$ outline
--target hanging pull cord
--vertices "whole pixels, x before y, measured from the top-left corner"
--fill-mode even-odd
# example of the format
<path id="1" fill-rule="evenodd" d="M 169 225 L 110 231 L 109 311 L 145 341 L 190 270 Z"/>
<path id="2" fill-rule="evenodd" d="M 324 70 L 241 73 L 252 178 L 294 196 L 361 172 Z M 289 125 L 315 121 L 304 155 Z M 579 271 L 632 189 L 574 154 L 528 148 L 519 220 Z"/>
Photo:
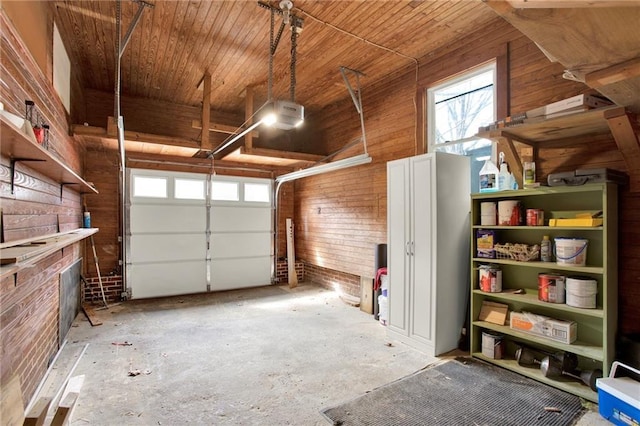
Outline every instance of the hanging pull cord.
<path id="1" fill-rule="evenodd" d="M 296 75 L 297 47 L 297 40 L 298 34 L 296 26 L 297 26 L 297 20 L 298 18 L 294 16 L 291 20 L 291 51 L 290 74 L 290 98 L 291 102 L 295 102 Z"/>

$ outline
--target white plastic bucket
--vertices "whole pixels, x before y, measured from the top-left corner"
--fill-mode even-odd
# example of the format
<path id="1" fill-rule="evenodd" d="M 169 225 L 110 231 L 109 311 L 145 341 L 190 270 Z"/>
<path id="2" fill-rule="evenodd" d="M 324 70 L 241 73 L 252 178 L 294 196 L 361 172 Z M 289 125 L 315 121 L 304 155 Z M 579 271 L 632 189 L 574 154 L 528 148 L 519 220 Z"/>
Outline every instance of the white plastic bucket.
<path id="1" fill-rule="evenodd" d="M 563 265 L 586 266 L 588 239 L 573 238 L 554 238 L 555 246 L 555 255 L 557 264 Z"/>
<path id="2" fill-rule="evenodd" d="M 588 308 L 592 309 L 596 308 L 597 281 L 587 277 L 568 277 L 566 281 L 566 304 L 570 306 L 582 308 Z"/>
<path id="3" fill-rule="evenodd" d="M 480 224 L 484 226 L 491 226 L 496 225 L 497 221 L 497 211 L 496 202 L 482 202 L 480 205 L 481 220 Z"/>

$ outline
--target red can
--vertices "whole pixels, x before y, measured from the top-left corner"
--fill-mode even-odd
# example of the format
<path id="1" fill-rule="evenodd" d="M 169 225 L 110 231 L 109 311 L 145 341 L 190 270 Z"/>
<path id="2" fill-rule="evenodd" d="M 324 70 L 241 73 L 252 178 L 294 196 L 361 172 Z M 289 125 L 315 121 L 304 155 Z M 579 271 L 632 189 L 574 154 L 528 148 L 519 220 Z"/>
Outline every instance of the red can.
<path id="1" fill-rule="evenodd" d="M 540 209 L 526 209 L 526 222 L 527 226 L 540 226 L 544 225 L 544 211 Z"/>

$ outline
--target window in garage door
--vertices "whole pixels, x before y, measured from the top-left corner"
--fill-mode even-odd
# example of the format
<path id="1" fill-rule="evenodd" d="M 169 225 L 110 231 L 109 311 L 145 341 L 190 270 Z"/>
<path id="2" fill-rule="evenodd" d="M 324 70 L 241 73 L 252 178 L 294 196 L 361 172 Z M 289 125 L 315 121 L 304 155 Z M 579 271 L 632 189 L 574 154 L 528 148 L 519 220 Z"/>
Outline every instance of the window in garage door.
<path id="1" fill-rule="evenodd" d="M 239 288 L 269 284 L 271 279 L 272 250 L 271 245 L 271 181 L 266 179 L 230 178 L 200 174 L 131 169 L 128 176 L 131 188 L 128 204 L 129 223 L 128 242 L 127 281 L 132 298 L 146 298 Z"/>

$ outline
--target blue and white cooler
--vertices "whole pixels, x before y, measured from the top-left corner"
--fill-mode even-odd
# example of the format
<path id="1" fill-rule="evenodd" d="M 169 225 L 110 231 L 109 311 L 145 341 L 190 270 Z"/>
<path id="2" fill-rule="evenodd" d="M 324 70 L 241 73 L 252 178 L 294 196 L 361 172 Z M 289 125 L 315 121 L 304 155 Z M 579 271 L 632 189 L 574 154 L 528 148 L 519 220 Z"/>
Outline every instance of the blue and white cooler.
<path id="1" fill-rule="evenodd" d="M 596 385 L 598 390 L 599 404 L 599 411 L 600 415 L 612 423 L 621 426 L 634 426 L 640 424 L 640 371 L 617 361 L 612 364 L 612 366 L 609 377 L 597 379 Z"/>

